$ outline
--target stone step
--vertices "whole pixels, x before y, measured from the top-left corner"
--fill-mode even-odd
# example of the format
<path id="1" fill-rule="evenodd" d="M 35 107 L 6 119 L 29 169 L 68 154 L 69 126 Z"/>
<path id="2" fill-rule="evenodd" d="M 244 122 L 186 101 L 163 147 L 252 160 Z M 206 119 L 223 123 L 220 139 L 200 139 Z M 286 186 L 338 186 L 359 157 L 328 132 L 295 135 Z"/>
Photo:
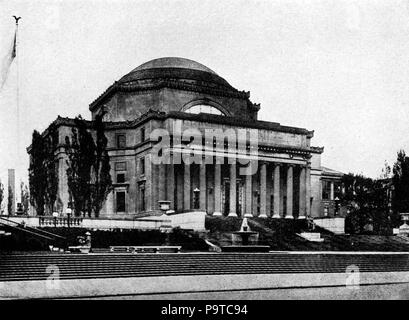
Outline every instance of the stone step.
<path id="1" fill-rule="evenodd" d="M 219 253 L 193 254 L 189 253 L 167 254 L 94 254 L 83 255 L 79 254 L 50 254 L 0 255 L 0 281 L 35 280 L 43 280 L 48 276 L 45 271 L 49 265 L 59 266 L 61 279 L 76 279 L 155 276 L 213 274 L 241 274 L 245 273 L 258 274 L 289 273 L 313 273 L 344 272 L 349 265 L 357 265 L 362 272 L 388 272 L 409 271 L 408 254 L 313 254 L 263 253 L 252 254 L 248 253 Z"/>

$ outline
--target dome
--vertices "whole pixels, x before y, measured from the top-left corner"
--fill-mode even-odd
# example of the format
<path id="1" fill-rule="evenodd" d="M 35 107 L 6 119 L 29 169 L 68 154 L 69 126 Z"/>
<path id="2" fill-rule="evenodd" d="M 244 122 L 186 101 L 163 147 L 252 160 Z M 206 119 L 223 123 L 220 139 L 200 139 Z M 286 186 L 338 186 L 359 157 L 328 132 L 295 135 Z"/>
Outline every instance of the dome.
<path id="1" fill-rule="evenodd" d="M 130 83 L 139 83 L 144 84 L 147 82 L 165 80 L 179 81 L 214 87 L 218 87 L 230 91 L 235 89 L 224 79 L 218 75 L 211 69 L 195 61 L 188 59 L 177 57 L 163 57 L 146 62 L 134 69 L 129 73 L 121 78 L 118 82 L 123 84 Z"/>
<path id="2" fill-rule="evenodd" d="M 162 68 L 179 68 L 190 69 L 207 72 L 214 74 L 216 74 L 214 71 L 203 65 L 195 61 L 189 59 L 177 57 L 164 57 L 162 58 L 154 59 L 147 62 L 134 69 L 132 72 L 149 69 Z"/>

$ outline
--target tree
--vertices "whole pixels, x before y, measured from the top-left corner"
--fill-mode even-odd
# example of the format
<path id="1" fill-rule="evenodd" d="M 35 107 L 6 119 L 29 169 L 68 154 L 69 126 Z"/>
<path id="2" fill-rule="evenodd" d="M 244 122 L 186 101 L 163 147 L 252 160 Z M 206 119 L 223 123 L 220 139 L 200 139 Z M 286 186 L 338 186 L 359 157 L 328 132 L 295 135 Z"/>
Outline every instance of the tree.
<path id="1" fill-rule="evenodd" d="M 49 212 L 53 212 L 55 208 L 55 203 L 57 199 L 58 191 L 58 160 L 55 159 L 55 152 L 56 144 L 54 140 L 54 135 L 50 134 L 44 143 L 45 149 L 45 158 L 44 165 L 46 172 L 46 177 L 45 202 L 48 208 Z"/>
<path id="2" fill-rule="evenodd" d="M 23 183 L 22 181 L 20 185 L 21 197 L 21 201 L 23 209 L 23 213 L 26 214 L 28 214 L 29 210 L 29 199 L 30 199 L 29 195 L 29 191 L 27 185 Z"/>
<path id="3" fill-rule="evenodd" d="M 72 138 L 66 137 L 66 149 L 68 157 L 67 164 L 68 167 L 67 172 L 69 192 L 74 204 L 74 210 L 76 215 L 87 212 L 90 218 L 93 211 L 96 217 L 98 217 L 103 204 L 111 190 L 112 182 L 110 174 L 110 165 L 109 156 L 107 150 L 107 139 L 104 132 L 104 125 L 102 120 L 104 113 L 97 116 L 91 127 L 96 131 L 96 144 L 91 134 L 87 129 L 87 124 L 80 116 L 75 119 L 75 126 L 72 130 Z"/>
<path id="4" fill-rule="evenodd" d="M 394 213 L 393 222 L 396 227 L 399 223 L 400 219 L 399 214 L 405 212 L 409 212 L 409 157 L 406 155 L 404 150 L 400 150 L 397 155 L 397 159 L 393 167 L 393 173 L 392 182 L 394 189 L 392 201 L 392 209 Z"/>
<path id="5" fill-rule="evenodd" d="M 13 209 L 14 196 L 13 191 L 11 186 L 9 186 L 8 189 L 8 215 L 12 215 L 14 214 Z"/>
<path id="6" fill-rule="evenodd" d="M 386 234 L 390 233 L 390 220 L 388 206 L 389 203 L 387 193 L 389 187 L 389 183 L 383 179 L 373 179 L 350 173 L 343 177 L 343 184 L 345 188 L 345 192 L 341 200 L 342 204 L 350 207 L 350 211 L 345 221 L 347 233 L 360 233 L 367 232 L 366 226 L 373 225 L 373 231 L 380 234 Z"/>
<path id="7" fill-rule="evenodd" d="M 91 190 L 91 170 L 95 161 L 95 144 L 93 140 L 92 135 L 88 132 L 85 121 L 80 116 L 75 118 L 75 127 L 72 128 L 71 140 L 66 136 L 66 149 L 68 157 L 67 163 L 68 169 L 67 168 L 68 187 L 74 203 L 74 211 L 76 216 L 80 216 L 83 213 L 88 212 L 88 216 L 91 216 L 92 208 L 92 204 L 90 200 Z"/>
<path id="8" fill-rule="evenodd" d="M 94 123 L 94 127 L 96 132 L 96 137 L 95 160 L 93 167 L 93 186 L 91 194 L 92 200 L 92 206 L 94 211 L 95 217 L 98 217 L 103 204 L 111 190 L 112 182 L 110 171 L 110 162 L 108 153 L 107 149 L 107 139 L 104 132 L 104 125 L 102 120 L 104 113 L 97 115 Z"/>
<path id="9" fill-rule="evenodd" d="M 3 212 L 2 211 L 2 206 L 4 198 L 4 186 L 2 182 L 0 180 L 0 216 Z"/>
<path id="10" fill-rule="evenodd" d="M 29 180 L 30 198 L 30 202 L 36 209 L 38 215 L 44 215 L 44 210 L 45 200 L 47 185 L 47 170 L 44 164 L 47 158 L 47 154 L 44 139 L 38 131 L 34 130 L 32 137 L 31 152 L 30 154 L 31 158 L 29 169 Z"/>

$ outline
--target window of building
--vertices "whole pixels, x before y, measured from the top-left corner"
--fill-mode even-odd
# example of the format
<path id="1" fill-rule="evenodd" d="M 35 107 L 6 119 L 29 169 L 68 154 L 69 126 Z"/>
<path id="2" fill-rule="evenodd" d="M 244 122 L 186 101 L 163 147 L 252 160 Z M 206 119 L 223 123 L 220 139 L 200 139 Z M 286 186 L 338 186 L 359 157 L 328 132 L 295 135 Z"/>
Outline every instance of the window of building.
<path id="1" fill-rule="evenodd" d="M 330 181 L 324 180 L 322 182 L 322 199 L 325 200 L 330 200 L 331 186 L 331 185 Z"/>
<path id="2" fill-rule="evenodd" d="M 125 183 L 125 173 L 118 173 L 116 177 L 117 177 L 116 182 L 119 183 Z"/>
<path id="3" fill-rule="evenodd" d="M 140 174 L 143 175 L 145 174 L 145 158 L 143 157 L 141 158 L 140 159 Z"/>
<path id="4" fill-rule="evenodd" d="M 124 134 L 119 134 L 116 136 L 117 144 L 117 148 L 125 148 L 126 146 L 126 135 Z"/>
<path id="5" fill-rule="evenodd" d="M 126 200 L 126 196 L 125 191 L 120 191 L 116 192 L 116 211 L 119 212 L 125 212 L 126 205 L 125 200 Z"/>
<path id="6" fill-rule="evenodd" d="M 146 138 L 145 135 L 145 128 L 144 127 L 140 129 L 141 138 L 141 142 L 144 142 Z"/>
<path id="7" fill-rule="evenodd" d="M 145 197 L 145 186 L 146 185 L 142 184 L 140 186 L 140 207 L 141 211 L 145 211 L 146 210 Z"/>
<path id="8" fill-rule="evenodd" d="M 208 105 L 195 105 L 185 110 L 186 113 L 198 114 L 203 113 L 226 116 L 225 115 L 222 111 L 215 107 Z"/>

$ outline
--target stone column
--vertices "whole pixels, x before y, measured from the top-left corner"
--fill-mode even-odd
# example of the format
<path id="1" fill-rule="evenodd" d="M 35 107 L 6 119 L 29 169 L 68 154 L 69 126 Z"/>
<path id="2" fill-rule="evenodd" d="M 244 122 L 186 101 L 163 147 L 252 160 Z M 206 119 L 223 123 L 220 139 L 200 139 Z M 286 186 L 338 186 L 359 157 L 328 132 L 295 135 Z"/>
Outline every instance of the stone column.
<path id="1" fill-rule="evenodd" d="M 222 216 L 221 201 L 221 164 L 215 163 L 214 172 L 214 192 L 215 210 L 213 215 L 216 216 Z"/>
<path id="2" fill-rule="evenodd" d="M 260 213 L 259 217 L 267 218 L 266 211 L 267 191 L 266 178 L 267 180 L 267 166 L 265 162 L 263 162 L 262 164 L 261 162 L 260 175 Z"/>
<path id="3" fill-rule="evenodd" d="M 174 203 L 175 197 L 175 176 L 174 165 L 172 164 L 168 164 L 167 167 L 167 199 L 165 200 L 169 200 L 171 202 L 170 204 L 170 208 L 171 210 L 175 210 L 176 204 Z"/>
<path id="4" fill-rule="evenodd" d="M 204 162 L 204 158 L 202 162 L 200 165 L 200 210 L 206 211 L 206 196 L 207 192 L 206 183 L 206 165 Z"/>
<path id="5" fill-rule="evenodd" d="M 307 165 L 306 170 L 306 214 L 307 216 L 311 216 L 311 176 L 311 169 L 310 165 Z"/>
<path id="6" fill-rule="evenodd" d="M 301 166 L 300 174 L 299 179 L 299 187 L 300 185 L 299 194 L 299 214 L 298 218 L 300 219 L 305 218 L 306 212 L 306 170 L 304 166 Z"/>
<path id="7" fill-rule="evenodd" d="M 153 164 L 151 160 L 152 155 L 147 155 L 146 160 L 148 164 L 148 169 L 147 174 L 146 174 L 148 178 L 146 181 L 146 191 L 148 200 L 147 203 L 147 211 L 151 211 L 159 210 L 159 206 L 158 202 L 159 198 L 159 191 L 158 187 L 159 185 L 158 172 L 159 170 L 158 165 Z"/>
<path id="8" fill-rule="evenodd" d="M 235 163 L 230 165 L 230 197 L 229 212 L 228 216 L 232 216 L 237 217 L 236 208 L 236 187 L 237 189 L 236 182 L 236 165 Z"/>
<path id="9" fill-rule="evenodd" d="M 159 180 L 158 184 L 159 194 L 159 201 L 166 200 L 166 169 L 165 164 L 162 163 L 158 165 L 159 171 L 158 169 L 159 173 L 158 180 Z"/>
<path id="10" fill-rule="evenodd" d="M 274 194 L 274 206 L 273 210 L 274 210 L 273 218 L 280 218 L 280 166 L 277 162 L 274 167 L 273 196 Z"/>
<path id="11" fill-rule="evenodd" d="M 183 171 L 184 165 L 182 164 L 177 164 L 179 165 L 174 165 L 175 172 L 175 176 L 176 184 L 175 183 L 177 198 L 177 203 L 175 203 L 175 206 L 177 211 L 181 211 L 183 210 L 184 202 L 184 195 L 183 197 L 184 191 L 184 176 Z"/>
<path id="12" fill-rule="evenodd" d="M 334 200 L 334 183 L 332 180 L 330 183 L 330 200 Z"/>
<path id="13" fill-rule="evenodd" d="M 252 200 L 253 196 L 252 185 L 252 175 L 248 174 L 250 175 L 246 175 L 245 190 L 245 212 L 244 217 L 253 217 L 252 212 Z"/>
<path id="14" fill-rule="evenodd" d="M 287 210 L 285 218 L 291 219 L 292 217 L 293 219 L 293 165 L 289 164 L 287 168 L 287 200 L 286 204 Z"/>
<path id="15" fill-rule="evenodd" d="M 184 167 L 184 182 L 183 180 L 184 186 L 184 205 L 183 209 L 186 210 L 190 210 L 191 202 L 191 191 L 190 166 L 189 164 L 185 164 Z"/>

